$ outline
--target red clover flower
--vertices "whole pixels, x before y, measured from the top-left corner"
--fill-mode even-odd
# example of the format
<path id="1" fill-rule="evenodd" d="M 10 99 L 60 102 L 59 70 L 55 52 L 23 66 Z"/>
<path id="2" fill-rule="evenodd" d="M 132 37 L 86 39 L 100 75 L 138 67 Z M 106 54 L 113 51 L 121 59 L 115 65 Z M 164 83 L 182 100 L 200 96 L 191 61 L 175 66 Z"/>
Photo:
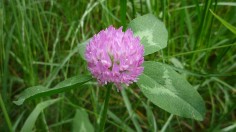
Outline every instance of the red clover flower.
<path id="1" fill-rule="evenodd" d="M 98 80 L 99 84 L 103 85 L 109 83 L 114 83 L 120 91 L 122 89 L 121 84 L 126 84 L 127 86 L 132 83 L 137 81 L 138 77 L 143 71 L 144 69 L 142 65 L 144 61 L 144 49 L 143 45 L 141 45 L 139 37 L 135 37 L 130 29 L 122 33 L 122 27 L 115 29 L 112 25 L 106 29 L 101 31 L 97 34 L 92 37 L 90 41 L 87 45 L 85 53 L 85 57 L 88 63 L 88 68 L 94 77 Z"/>

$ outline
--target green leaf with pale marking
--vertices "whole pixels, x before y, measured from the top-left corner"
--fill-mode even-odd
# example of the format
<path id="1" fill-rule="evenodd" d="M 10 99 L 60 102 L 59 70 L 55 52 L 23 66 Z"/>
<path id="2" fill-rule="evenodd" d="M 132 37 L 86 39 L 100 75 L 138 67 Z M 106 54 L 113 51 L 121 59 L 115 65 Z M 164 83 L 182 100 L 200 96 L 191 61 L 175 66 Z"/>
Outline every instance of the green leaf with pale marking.
<path id="1" fill-rule="evenodd" d="M 233 33 L 236 34 L 236 27 L 233 26 L 223 19 L 217 15 L 211 10 L 210 11 L 221 23 Z"/>
<path id="2" fill-rule="evenodd" d="M 168 33 L 165 26 L 163 22 L 162 22 L 153 15 L 151 14 L 145 14 L 147 15 L 140 16 L 134 19 L 129 23 L 128 28 L 132 28 L 131 29 L 134 33 L 134 35 L 140 37 L 141 41 L 141 42 L 144 46 L 145 51 L 144 55 L 147 55 L 158 51 L 166 47 L 167 46 L 168 34 Z M 79 44 L 78 43 L 79 49 L 79 53 L 82 58 L 85 59 L 85 55 L 84 57 L 86 46 L 90 39 L 89 39 L 85 41 Z"/>
<path id="3" fill-rule="evenodd" d="M 61 82 L 57 85 L 55 87 L 51 88 L 50 89 L 43 86 L 36 86 L 25 89 L 19 96 L 18 100 L 16 101 L 12 101 L 17 105 L 21 105 L 23 104 L 25 100 L 31 99 L 39 97 L 48 96 L 64 92 L 70 90 L 74 88 L 77 88 L 90 80 L 91 80 L 92 77 L 91 76 L 83 75 L 78 75 L 65 80 Z"/>
<path id="4" fill-rule="evenodd" d="M 84 59 L 85 61 L 85 55 L 86 45 L 89 43 L 90 39 L 87 40 L 79 44 L 78 45 L 79 49 L 79 53 L 83 60 Z"/>
<path id="5" fill-rule="evenodd" d="M 73 120 L 72 128 L 73 132 L 94 132 L 94 130 L 93 126 L 90 121 L 88 115 L 86 111 L 82 109 L 77 109 L 76 112 L 75 116 Z"/>
<path id="6" fill-rule="evenodd" d="M 140 88 L 146 97 L 153 103 L 163 109 L 173 114 L 184 117 L 191 118 L 198 120 L 203 120 L 205 112 L 205 107 L 204 102 L 202 98 L 196 90 L 190 85 L 186 79 L 185 79 L 179 74 L 169 67 L 163 64 L 157 62 L 153 62 L 149 61 L 151 62 L 144 62 L 144 70 L 143 74 L 139 76 L 139 79 L 137 83 Z"/>
<path id="7" fill-rule="evenodd" d="M 163 22 L 162 22 L 153 15 L 151 14 L 145 14 L 147 15 L 140 16 L 131 21 L 129 25 L 128 24 L 128 28 L 132 28 L 131 29 L 134 33 L 134 35 L 140 37 L 141 41 L 141 42 L 144 46 L 145 51 L 145 55 L 147 55 L 153 53 L 162 49 L 166 47 L 167 45 L 168 33 Z"/>
<path id="8" fill-rule="evenodd" d="M 38 104 L 37 105 L 35 108 L 28 117 L 24 123 L 23 128 L 22 126 L 21 132 L 29 132 L 33 131 L 33 128 L 36 121 L 40 113 L 46 108 L 51 105 L 60 100 L 61 99 L 53 99 L 51 100 L 45 101 Z"/>

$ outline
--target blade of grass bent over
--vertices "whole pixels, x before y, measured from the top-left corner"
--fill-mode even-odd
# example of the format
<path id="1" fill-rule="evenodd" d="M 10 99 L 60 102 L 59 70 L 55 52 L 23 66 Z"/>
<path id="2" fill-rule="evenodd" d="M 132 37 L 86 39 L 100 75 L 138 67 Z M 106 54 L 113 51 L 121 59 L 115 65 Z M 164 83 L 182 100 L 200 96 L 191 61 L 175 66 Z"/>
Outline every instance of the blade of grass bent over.
<path id="1" fill-rule="evenodd" d="M 211 10 L 210 11 L 222 24 L 233 33 L 236 35 L 236 27 L 233 26 L 217 15 Z"/>

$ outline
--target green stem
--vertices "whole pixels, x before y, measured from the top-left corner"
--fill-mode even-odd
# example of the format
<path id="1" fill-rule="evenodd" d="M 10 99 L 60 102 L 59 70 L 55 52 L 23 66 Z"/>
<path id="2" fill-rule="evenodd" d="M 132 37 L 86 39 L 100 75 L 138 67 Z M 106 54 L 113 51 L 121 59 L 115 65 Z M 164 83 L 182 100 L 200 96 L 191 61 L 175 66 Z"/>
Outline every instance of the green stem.
<path id="1" fill-rule="evenodd" d="M 121 18 L 120 16 L 121 22 L 121 23 L 123 27 L 124 31 L 126 28 L 126 16 L 127 4 L 127 0 L 120 0 L 120 12 Z"/>
<path id="2" fill-rule="evenodd" d="M 104 106 L 102 110 L 102 114 L 99 122 L 100 124 L 99 128 L 99 132 L 104 132 L 104 127 L 106 122 L 107 112 L 110 95 L 110 92 L 112 88 L 112 84 L 108 84 L 106 87 L 106 91 L 107 90 L 105 99 Z"/>
<path id="3" fill-rule="evenodd" d="M 12 125 L 9 117 L 5 106 L 1 95 L 0 93 L 0 104 L 5 118 L 10 132 L 14 131 L 12 129 Z"/>

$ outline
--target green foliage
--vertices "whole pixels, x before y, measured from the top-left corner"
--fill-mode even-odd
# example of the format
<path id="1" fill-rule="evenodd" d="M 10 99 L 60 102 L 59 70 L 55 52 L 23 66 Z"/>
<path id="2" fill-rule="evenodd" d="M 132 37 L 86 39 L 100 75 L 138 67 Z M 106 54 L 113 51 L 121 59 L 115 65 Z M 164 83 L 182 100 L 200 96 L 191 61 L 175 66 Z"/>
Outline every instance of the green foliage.
<path id="1" fill-rule="evenodd" d="M 145 52 L 144 54 L 146 55 L 151 54 L 164 48 L 167 46 L 168 34 L 164 24 L 152 14 L 145 14 L 147 15 L 140 16 L 136 18 L 129 23 L 128 28 L 131 28 L 135 36 L 138 36 L 141 40 L 141 44 L 145 45 L 144 46 Z M 89 39 L 85 41 L 78 45 L 79 47 L 79 51 L 80 55 L 84 60 L 85 58 L 84 56 L 86 45 L 89 41 Z"/>
<path id="2" fill-rule="evenodd" d="M 212 10 L 210 10 L 213 15 L 227 28 L 233 33 L 236 35 L 236 27 L 233 26 L 219 16 L 215 14 Z"/>
<path id="3" fill-rule="evenodd" d="M 137 18 L 143 17 L 150 13 L 154 15 L 150 20 L 160 21 L 164 23 L 168 32 L 168 46 L 157 53 L 158 46 L 152 49 L 146 49 L 145 39 L 143 39 L 147 56 L 144 57 L 146 61 L 151 61 L 161 62 L 180 72 L 183 80 L 187 79 L 199 93 L 203 97 L 206 107 L 206 113 L 203 121 L 200 121 L 173 115 L 157 106 L 148 99 L 136 83 L 125 90 L 126 94 L 125 96 L 112 89 L 111 96 L 109 105 L 108 116 L 105 127 L 105 131 L 137 131 L 139 126 L 142 131 L 228 131 L 235 131 L 235 111 L 236 107 L 235 84 L 236 67 L 235 62 L 235 34 L 229 31 L 234 31 L 232 26 L 236 25 L 236 2 L 233 0 L 225 1 L 221 0 L 215 1 L 211 0 L 207 1 L 181 1 L 175 0 L 171 1 L 163 0 L 159 1 L 155 0 L 127 0 L 117 1 L 93 0 L 89 1 L 83 0 L 60 1 L 50 0 L 44 1 L 20 0 L 0 1 L 0 14 L 1 18 L 0 25 L 0 36 L 1 40 L 0 45 L 0 89 L 2 97 L 0 115 L 0 131 L 16 131 L 21 130 L 27 118 L 35 108 L 39 104 L 49 98 L 42 98 L 31 101 L 18 106 L 11 102 L 18 98 L 18 94 L 30 87 L 42 84 L 42 89 L 51 88 L 65 78 L 88 73 L 85 61 L 79 57 L 79 54 L 85 55 L 81 52 L 80 44 L 101 30 L 111 25 L 118 27 L 121 25 L 128 25 Z M 74 117 L 76 113 L 76 109 L 85 109 L 95 129 L 105 93 L 105 88 L 98 88 L 97 83 L 91 81 L 71 91 L 62 93 L 52 97 L 62 97 L 62 101 L 41 112 L 42 114 L 32 126 L 43 131 L 71 131 Z M 141 26 L 152 26 L 154 21 L 150 21 L 151 23 L 142 22 Z M 210 10 L 219 16 L 221 19 L 212 14 Z M 154 31 L 158 33 L 160 29 Z"/>
<path id="4" fill-rule="evenodd" d="M 64 92 L 72 89 L 77 88 L 90 80 L 91 80 L 91 76 L 79 75 L 80 76 L 75 76 L 65 80 L 57 84 L 55 87 L 51 88 L 50 89 L 43 86 L 36 86 L 28 88 L 22 92 L 19 96 L 18 100 L 16 101 L 13 102 L 18 105 L 22 105 L 25 100 L 30 99 L 36 98 L 39 97 L 48 96 Z"/>
<path id="5" fill-rule="evenodd" d="M 89 119 L 87 112 L 84 110 L 77 109 L 76 112 L 75 116 L 73 120 L 73 124 L 72 129 L 73 132 L 94 132 L 94 129 Z"/>
<path id="6" fill-rule="evenodd" d="M 136 129 L 136 131 L 140 132 L 141 130 L 140 124 L 139 124 L 137 119 L 137 115 L 135 115 L 134 111 L 132 109 L 131 104 L 129 100 L 125 90 L 124 90 L 122 91 L 121 92 L 121 93 L 123 97 L 124 102 L 125 104 L 130 117 Z"/>
<path id="7" fill-rule="evenodd" d="M 24 125 L 22 127 L 21 132 L 28 132 L 33 131 L 34 126 L 37 119 L 40 113 L 46 108 L 60 100 L 61 99 L 53 99 L 51 100 L 45 101 L 38 104 L 37 105 L 28 117 L 24 123 Z"/>
<path id="8" fill-rule="evenodd" d="M 143 74 L 139 77 L 139 81 L 137 83 L 146 97 L 152 102 L 156 105 L 165 110 L 173 114 L 198 120 L 203 120 L 204 118 L 205 112 L 205 108 L 203 100 L 201 97 L 191 85 L 180 75 L 166 65 L 157 62 L 153 62 L 149 61 L 151 62 L 144 62 L 144 70 Z"/>
<path id="9" fill-rule="evenodd" d="M 141 43 L 144 45 L 145 53 L 143 54 L 147 55 L 153 53 L 162 49 L 166 47 L 167 46 L 168 34 L 164 24 L 152 14 L 145 14 L 147 15 L 140 16 L 131 21 L 129 25 L 128 24 L 128 28 L 131 28 L 134 33 L 134 35 L 139 37 L 141 39 Z"/>
<path id="10" fill-rule="evenodd" d="M 85 61 L 85 55 L 86 45 L 89 43 L 90 39 L 87 40 L 79 44 L 78 45 L 79 53 L 83 60 L 84 59 Z"/>

